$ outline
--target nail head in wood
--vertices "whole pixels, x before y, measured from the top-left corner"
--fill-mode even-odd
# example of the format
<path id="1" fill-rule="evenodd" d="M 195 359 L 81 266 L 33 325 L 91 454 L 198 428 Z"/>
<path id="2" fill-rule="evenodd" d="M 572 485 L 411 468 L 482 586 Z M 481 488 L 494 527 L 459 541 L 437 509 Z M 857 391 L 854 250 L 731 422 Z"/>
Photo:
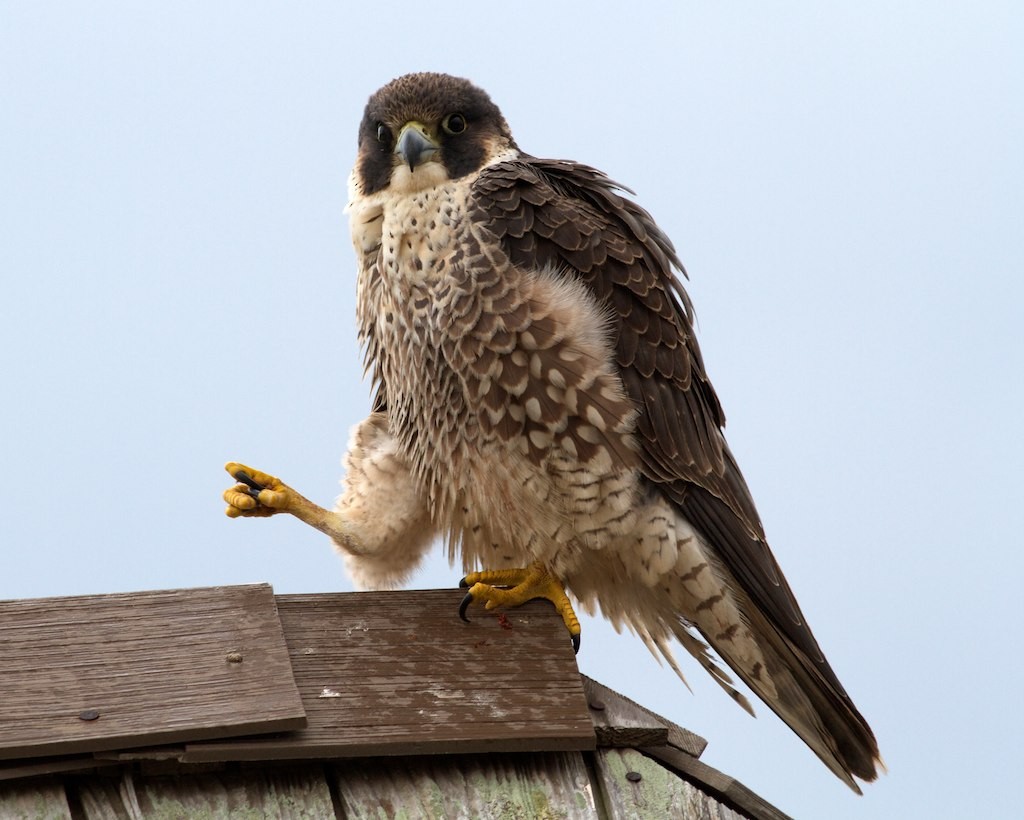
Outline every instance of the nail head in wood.
<path id="1" fill-rule="evenodd" d="M 625 774 L 627 780 L 634 783 L 642 781 L 642 774 L 636 771 L 630 771 Z"/>
<path id="2" fill-rule="evenodd" d="M 100 712 L 95 709 L 87 709 L 79 712 L 78 717 L 84 721 L 92 721 L 97 720 L 100 716 Z"/>

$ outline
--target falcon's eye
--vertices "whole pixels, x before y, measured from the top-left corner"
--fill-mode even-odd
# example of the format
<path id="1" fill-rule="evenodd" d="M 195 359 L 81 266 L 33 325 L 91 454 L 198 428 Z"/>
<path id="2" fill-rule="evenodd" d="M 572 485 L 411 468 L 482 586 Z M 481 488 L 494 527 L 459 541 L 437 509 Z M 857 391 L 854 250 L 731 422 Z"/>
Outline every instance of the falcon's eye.
<path id="1" fill-rule="evenodd" d="M 445 132 L 450 135 L 455 135 L 460 134 L 466 130 L 467 126 L 466 118 L 461 113 L 454 113 L 445 117 L 442 123 L 442 127 Z"/>
<path id="2" fill-rule="evenodd" d="M 389 147 L 393 139 L 391 130 L 383 123 L 378 123 L 377 128 L 377 138 L 378 142 Z"/>

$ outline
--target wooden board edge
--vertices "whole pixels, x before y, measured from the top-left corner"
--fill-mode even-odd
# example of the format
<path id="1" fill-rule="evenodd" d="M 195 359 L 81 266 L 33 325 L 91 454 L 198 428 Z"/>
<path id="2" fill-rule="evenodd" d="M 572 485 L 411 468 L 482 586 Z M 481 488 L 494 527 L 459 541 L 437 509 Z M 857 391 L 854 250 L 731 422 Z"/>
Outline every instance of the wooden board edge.
<path id="1" fill-rule="evenodd" d="M 0 766 L 5 761 L 23 761 L 60 755 L 97 754 L 113 751 L 128 751 L 132 749 L 204 741 L 222 740 L 226 738 L 297 731 L 306 728 L 307 719 L 304 713 L 301 717 L 284 717 L 271 720 L 234 724 L 229 727 L 209 727 L 172 730 L 142 734 L 124 734 L 95 739 L 88 738 L 77 741 L 58 741 L 24 745 L 15 749 L 0 750 Z"/>
<path id="2" fill-rule="evenodd" d="M 521 737 L 517 738 L 430 741 L 426 742 L 365 742 L 342 744 L 326 741 L 305 743 L 282 739 L 277 742 L 270 740 L 241 743 L 188 744 L 180 760 L 185 763 L 202 762 L 295 760 L 328 760 L 371 757 L 427 756 L 457 754 L 477 754 L 497 752 L 526 752 L 531 753 L 592 751 L 596 749 L 596 739 L 591 732 L 574 735 L 562 734 L 556 737 L 540 738 Z"/>
<path id="3" fill-rule="evenodd" d="M 639 712 L 645 715 L 657 725 L 665 727 L 666 739 L 648 745 L 654 746 L 666 744 L 696 758 L 702 754 L 707 745 L 707 740 L 686 729 L 591 678 L 581 674 L 588 701 L 595 697 L 605 704 L 614 703 L 617 710 L 624 714 Z M 642 744 L 630 744 L 634 746 Z"/>
<path id="4" fill-rule="evenodd" d="M 666 746 L 640 748 L 640 752 L 656 760 L 679 773 L 683 777 L 738 811 L 755 820 L 793 820 L 789 816 L 731 777 L 710 766 L 682 751 Z"/>

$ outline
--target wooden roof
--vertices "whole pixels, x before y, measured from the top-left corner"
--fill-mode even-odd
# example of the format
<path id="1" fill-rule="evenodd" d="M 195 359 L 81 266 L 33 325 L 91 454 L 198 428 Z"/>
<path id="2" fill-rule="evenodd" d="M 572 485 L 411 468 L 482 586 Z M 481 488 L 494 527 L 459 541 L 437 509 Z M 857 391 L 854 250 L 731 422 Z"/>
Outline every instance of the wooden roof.
<path id="1" fill-rule="evenodd" d="M 783 814 L 742 786 L 698 760 L 706 741 L 580 674 L 560 619 L 548 604 L 536 601 L 500 616 L 480 613 L 469 625 L 456 618 L 459 590 L 275 596 L 268 585 L 245 586 L 0 602 L 0 816 L 72 818 L 171 817 L 447 817 L 617 817 L 784 818 Z"/>

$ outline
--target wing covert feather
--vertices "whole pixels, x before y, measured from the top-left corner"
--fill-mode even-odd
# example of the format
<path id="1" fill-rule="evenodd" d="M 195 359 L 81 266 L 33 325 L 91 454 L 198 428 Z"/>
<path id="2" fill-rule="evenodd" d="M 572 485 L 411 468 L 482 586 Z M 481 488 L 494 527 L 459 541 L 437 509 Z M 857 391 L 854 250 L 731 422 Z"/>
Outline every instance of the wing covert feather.
<path id="1" fill-rule="evenodd" d="M 570 162 L 526 157 L 486 168 L 472 185 L 471 216 L 492 231 L 515 266 L 567 270 L 579 278 L 610 315 L 617 366 L 626 392 L 640 409 L 636 432 L 644 475 L 675 503 L 708 540 L 753 600 L 841 693 L 838 680 L 826 662 L 768 546 L 751 495 L 721 432 L 726 418 L 705 369 L 694 331 L 692 305 L 673 268 L 686 275 L 670 241 L 644 209 L 617 194 L 618 186 L 594 168 Z"/>

